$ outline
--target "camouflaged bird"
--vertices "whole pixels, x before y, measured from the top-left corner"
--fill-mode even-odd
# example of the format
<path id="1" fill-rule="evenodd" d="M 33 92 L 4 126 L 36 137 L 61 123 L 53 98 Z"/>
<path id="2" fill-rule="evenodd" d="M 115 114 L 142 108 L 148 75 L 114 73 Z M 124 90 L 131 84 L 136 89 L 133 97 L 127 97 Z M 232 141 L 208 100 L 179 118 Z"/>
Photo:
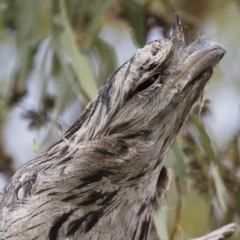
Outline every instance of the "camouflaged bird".
<path id="1" fill-rule="evenodd" d="M 16 172 L 3 190 L 0 199 L 0 239 L 19 239 L 26 240 L 35 239 L 61 240 L 65 239 L 98 240 L 143 240 L 147 239 L 151 227 L 153 212 L 160 202 L 167 189 L 170 178 L 170 171 L 163 166 L 165 157 L 172 142 L 186 120 L 193 105 L 200 97 L 213 71 L 213 67 L 218 63 L 225 53 L 224 48 L 217 44 L 206 40 L 199 40 L 186 47 L 180 23 L 176 23 L 172 30 L 169 38 L 152 42 L 137 51 L 135 55 L 118 69 L 108 80 L 72 127 L 68 130 L 63 139 L 38 157 L 26 164 Z"/>

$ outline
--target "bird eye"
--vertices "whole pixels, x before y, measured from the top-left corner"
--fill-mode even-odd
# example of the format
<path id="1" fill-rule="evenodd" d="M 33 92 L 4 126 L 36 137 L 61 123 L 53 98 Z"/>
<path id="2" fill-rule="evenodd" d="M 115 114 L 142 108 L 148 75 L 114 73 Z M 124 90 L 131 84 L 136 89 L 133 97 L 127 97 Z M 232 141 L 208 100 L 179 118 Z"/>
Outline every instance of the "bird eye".
<path id="1" fill-rule="evenodd" d="M 148 88 L 158 79 L 159 75 L 157 74 L 155 75 L 154 75 L 149 78 L 138 86 L 136 90 L 136 92 L 140 92 Z"/>

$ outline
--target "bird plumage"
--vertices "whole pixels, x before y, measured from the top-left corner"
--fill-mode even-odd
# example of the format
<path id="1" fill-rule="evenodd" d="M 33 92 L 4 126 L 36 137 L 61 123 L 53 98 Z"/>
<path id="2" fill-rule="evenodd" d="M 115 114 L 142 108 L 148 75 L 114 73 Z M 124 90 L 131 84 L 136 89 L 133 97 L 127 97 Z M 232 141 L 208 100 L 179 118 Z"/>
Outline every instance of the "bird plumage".
<path id="1" fill-rule="evenodd" d="M 147 239 L 151 226 L 153 210 L 158 206 L 168 187 L 170 179 L 170 171 L 163 166 L 165 157 L 172 142 L 186 120 L 193 105 L 198 99 L 212 74 L 212 69 L 224 55 L 225 51 L 220 45 L 204 40 L 200 40 L 185 47 L 181 26 L 177 23 L 169 38 L 152 42 L 137 51 L 135 55 L 118 69 L 108 80 L 99 91 L 97 95 L 88 105 L 74 125 L 70 128 L 62 139 L 45 152 L 19 169 L 5 187 L 0 198 L 0 239 L 47 239 L 52 240 L 63 239 L 122 240 Z"/>

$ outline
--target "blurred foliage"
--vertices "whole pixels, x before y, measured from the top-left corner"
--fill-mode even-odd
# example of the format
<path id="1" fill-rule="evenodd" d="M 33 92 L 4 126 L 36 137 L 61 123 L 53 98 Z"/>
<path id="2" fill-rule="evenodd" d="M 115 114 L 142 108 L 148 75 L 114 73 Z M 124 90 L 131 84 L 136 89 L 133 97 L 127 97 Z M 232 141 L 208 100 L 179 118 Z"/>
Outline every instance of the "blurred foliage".
<path id="1" fill-rule="evenodd" d="M 0 120 L 2 129 L 7 117 L 15 106 L 22 106 L 22 117 L 27 119 L 31 128 L 41 128 L 49 122 L 53 127 L 63 112 L 74 102 L 84 107 L 89 100 L 93 98 L 99 88 L 116 69 L 118 65 L 116 54 L 117 42 L 115 47 L 100 36 L 101 31 L 113 23 L 117 30 L 131 34 L 132 40 L 137 47 L 143 47 L 152 29 L 161 27 L 164 37 L 168 35 L 172 22 L 173 10 L 177 12 L 182 22 L 187 42 L 191 42 L 197 36 L 202 20 L 213 14 L 219 9 L 224 9 L 232 1 L 214 0 L 209 1 L 165 0 L 71 0 L 66 1 L 62 0 L 43 1 L 37 0 L 0 0 L 0 43 L 5 42 L 11 43 L 17 50 L 16 62 L 12 71 L 10 80 L 0 79 Z M 225 149 L 217 152 L 213 147 L 210 139 L 200 119 L 203 115 L 208 114 L 208 108 L 206 103 L 201 114 L 198 119 L 194 113 L 173 145 L 168 156 L 167 162 L 174 172 L 170 191 L 167 195 L 165 202 L 155 216 L 155 222 L 150 239 L 185 239 L 206 233 L 224 224 L 231 222 L 240 223 L 240 133 L 236 135 Z M 30 94 L 29 84 L 33 81 L 33 73 L 36 69 L 40 73 L 41 83 L 37 88 L 40 95 L 38 107 L 29 109 L 23 106 L 24 99 Z M 5 152 L 4 147 L 0 143 L 0 170 L 8 177 L 13 173 L 12 160 Z M 34 151 L 38 153 L 38 146 L 34 140 Z M 239 1 L 235 1 L 236 6 L 240 6 Z"/>

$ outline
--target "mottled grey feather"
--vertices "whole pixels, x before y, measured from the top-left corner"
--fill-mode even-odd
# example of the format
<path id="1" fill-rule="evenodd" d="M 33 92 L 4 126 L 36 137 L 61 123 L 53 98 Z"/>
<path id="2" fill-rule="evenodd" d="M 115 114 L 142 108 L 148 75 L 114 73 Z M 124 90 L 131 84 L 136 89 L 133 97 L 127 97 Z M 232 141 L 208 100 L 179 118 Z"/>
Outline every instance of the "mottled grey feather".
<path id="1" fill-rule="evenodd" d="M 37 158 L 31 161 L 18 170 L 5 187 L 0 198 L 0 239 L 47 239 L 51 240 L 62 239 L 120 240 L 135 239 L 143 240 L 147 239 L 151 226 L 153 211 L 159 205 L 162 198 L 167 190 L 170 179 L 170 171 L 163 166 L 165 157 L 173 140 L 186 120 L 193 105 L 198 99 L 211 76 L 213 67 L 217 64 L 226 52 L 220 45 L 204 40 L 185 46 L 184 39 L 180 25 L 176 24 L 169 38 L 155 41 L 138 50 L 135 55 L 115 72 L 101 89 L 76 122 L 65 135 L 63 139 Z"/>

